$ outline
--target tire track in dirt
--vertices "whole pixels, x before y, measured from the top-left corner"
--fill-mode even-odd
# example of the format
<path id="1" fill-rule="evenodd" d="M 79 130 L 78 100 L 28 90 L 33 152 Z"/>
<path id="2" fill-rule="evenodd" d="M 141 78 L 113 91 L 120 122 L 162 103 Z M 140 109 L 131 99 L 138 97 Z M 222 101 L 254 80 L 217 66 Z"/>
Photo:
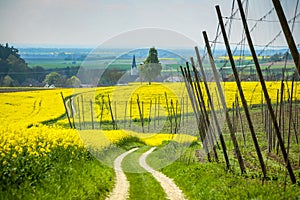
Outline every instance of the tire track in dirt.
<path id="1" fill-rule="evenodd" d="M 116 175 L 116 183 L 114 188 L 110 195 L 105 199 L 108 200 L 126 200 L 129 196 L 129 189 L 130 185 L 128 181 L 127 180 L 126 176 L 121 167 L 122 161 L 127 155 L 137 150 L 139 148 L 134 148 L 120 155 L 115 159 L 114 164 L 114 168 Z"/>
<path id="2" fill-rule="evenodd" d="M 168 177 L 162 173 L 157 171 L 152 168 L 146 163 L 146 159 L 148 155 L 152 152 L 153 152 L 156 147 L 152 147 L 152 148 L 143 154 L 142 155 L 139 159 L 139 164 L 147 171 L 152 174 L 155 179 L 160 183 L 166 194 L 168 199 L 173 200 L 184 200 L 185 198 L 183 193 L 173 181 L 173 180 Z"/>

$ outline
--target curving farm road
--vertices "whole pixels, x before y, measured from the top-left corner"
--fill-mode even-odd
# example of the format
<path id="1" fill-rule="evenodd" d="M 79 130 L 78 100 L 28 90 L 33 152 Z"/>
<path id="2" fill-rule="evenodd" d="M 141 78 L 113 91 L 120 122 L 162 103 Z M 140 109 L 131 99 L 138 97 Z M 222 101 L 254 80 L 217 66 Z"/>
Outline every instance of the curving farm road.
<path id="1" fill-rule="evenodd" d="M 185 200 L 184 195 L 180 189 L 178 187 L 173 181 L 173 180 L 168 177 L 162 173 L 157 171 L 152 168 L 146 163 L 146 160 L 147 156 L 157 147 L 152 147 L 151 149 L 143 154 L 142 155 L 139 160 L 139 164 L 147 171 L 153 175 L 156 180 L 160 183 L 166 194 L 168 199 L 173 200 Z"/>
<path id="2" fill-rule="evenodd" d="M 123 171 L 121 167 L 122 160 L 129 154 L 137 150 L 139 148 L 134 148 L 122 154 L 115 159 L 114 164 L 114 168 L 116 175 L 116 183 L 114 188 L 112 192 L 106 200 L 124 200 L 128 198 L 129 194 L 129 189 L 130 185 L 128 181 L 127 180 L 126 176 Z"/>
<path id="3" fill-rule="evenodd" d="M 184 194 L 182 192 L 178 187 L 173 181 L 173 180 L 168 177 L 162 173 L 157 171 L 152 168 L 146 163 L 146 160 L 147 156 L 157 147 L 152 147 L 152 148 L 140 156 L 139 161 L 140 166 L 144 168 L 147 171 L 152 174 L 153 177 L 160 183 L 166 194 L 168 199 L 173 200 L 185 200 Z M 110 195 L 105 199 L 108 200 L 124 200 L 128 199 L 129 195 L 129 190 L 130 184 L 127 179 L 125 174 L 122 169 L 121 165 L 124 158 L 129 154 L 137 150 L 139 148 L 134 148 L 117 157 L 114 162 L 114 168 L 116 175 L 116 183 L 114 188 Z"/>

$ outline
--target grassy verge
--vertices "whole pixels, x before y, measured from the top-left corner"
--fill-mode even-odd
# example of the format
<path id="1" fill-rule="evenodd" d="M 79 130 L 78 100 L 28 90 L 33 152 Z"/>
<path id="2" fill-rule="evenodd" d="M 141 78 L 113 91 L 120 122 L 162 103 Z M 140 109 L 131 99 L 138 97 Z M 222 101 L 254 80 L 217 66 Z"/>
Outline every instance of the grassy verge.
<path id="1" fill-rule="evenodd" d="M 126 174 L 127 178 L 130 183 L 130 199 L 141 199 L 141 198 L 146 200 L 155 199 L 166 199 L 166 195 L 164 191 L 160 185 L 151 174 L 145 171 L 139 164 L 139 158 L 142 154 L 148 150 L 149 150 L 149 147 L 143 147 L 138 150 L 130 154 L 123 160 L 122 165 L 123 169 Z"/>
<path id="2" fill-rule="evenodd" d="M 176 161 L 162 170 L 166 175 L 174 179 L 176 183 L 183 191 L 189 199 L 265 199 L 299 199 L 300 195 L 299 186 L 293 185 L 287 185 L 285 188 L 282 183 L 273 181 L 266 181 L 263 186 L 260 180 L 247 178 L 237 175 L 225 171 L 220 164 L 214 163 L 206 163 L 202 164 L 198 163 L 193 163 L 189 165 Z"/>
<path id="3" fill-rule="evenodd" d="M 231 172 L 225 171 L 225 163 L 218 163 L 198 162 L 194 155 L 195 149 L 201 149 L 200 145 L 194 144 L 183 153 L 181 157 L 167 166 L 161 169 L 162 172 L 174 180 L 177 185 L 182 189 L 187 198 L 191 200 L 208 199 L 300 199 L 300 193 L 299 186 L 289 184 L 285 185 L 283 181 L 272 180 L 264 181 L 264 185 L 259 178 L 249 175 L 241 175 L 234 170 Z M 153 166 L 159 167 L 154 163 L 165 162 L 163 158 L 158 157 L 156 151 L 152 154 L 150 154 L 148 160 L 150 165 L 154 162 Z M 166 152 L 168 151 L 169 147 L 163 146 Z M 174 152 L 174 146 L 169 150 Z"/>
<path id="4" fill-rule="evenodd" d="M 69 151 L 71 149 L 61 149 L 52 150 L 52 154 L 45 157 L 32 158 L 27 155 L 23 155 L 24 157 L 18 157 L 11 161 L 1 168 L 1 186 L 0 199 L 105 199 L 108 194 L 112 189 L 114 184 L 114 174 L 113 169 L 104 165 L 92 156 L 87 151 L 80 149 Z"/>

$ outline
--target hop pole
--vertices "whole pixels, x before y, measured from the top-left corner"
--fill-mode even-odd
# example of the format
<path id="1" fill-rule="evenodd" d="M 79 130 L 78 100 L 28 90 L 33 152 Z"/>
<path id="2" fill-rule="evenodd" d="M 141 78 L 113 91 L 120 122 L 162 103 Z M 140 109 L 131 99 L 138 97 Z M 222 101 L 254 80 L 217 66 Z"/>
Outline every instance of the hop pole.
<path id="1" fill-rule="evenodd" d="M 221 12 L 219 6 L 216 6 L 216 10 L 218 15 L 219 22 L 222 32 L 227 51 L 232 68 L 233 72 L 236 82 L 241 99 L 245 113 L 248 123 L 249 128 L 251 133 L 252 139 L 253 140 L 257 155 L 260 162 L 261 168 L 265 179 L 267 175 L 266 169 L 262 155 L 260 149 L 256 136 L 248 107 L 246 99 L 244 95 L 243 91 L 239 77 L 235 64 L 230 47 L 222 17 Z"/>
<path id="2" fill-rule="evenodd" d="M 237 0 L 240 13 L 244 28 L 245 33 L 248 43 L 253 59 L 259 79 L 261 83 L 262 89 L 264 93 L 265 99 L 267 104 L 271 119 L 272 119 L 275 130 L 281 150 L 285 161 L 286 167 L 289 173 L 292 183 L 294 184 L 296 183 L 296 179 L 287 154 L 283 141 L 277 121 L 273 110 L 271 102 L 265 83 L 261 69 L 258 60 L 253 44 L 248 27 L 248 26 L 243 8 L 241 0 Z"/>

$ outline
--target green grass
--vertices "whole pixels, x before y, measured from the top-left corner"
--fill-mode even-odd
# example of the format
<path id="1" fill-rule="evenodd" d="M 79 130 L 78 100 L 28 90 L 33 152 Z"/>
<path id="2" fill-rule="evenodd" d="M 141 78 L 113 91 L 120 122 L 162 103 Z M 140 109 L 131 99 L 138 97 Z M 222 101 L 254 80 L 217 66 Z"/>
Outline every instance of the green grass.
<path id="1" fill-rule="evenodd" d="M 126 150 L 129 150 L 136 147 L 141 147 L 146 145 L 145 142 L 143 142 L 140 138 L 132 136 L 127 136 L 129 137 L 125 137 L 121 139 L 117 142 L 115 144 L 116 146 Z"/>
<path id="2" fill-rule="evenodd" d="M 60 152 L 56 152 L 58 157 L 43 162 L 42 158 L 35 163 L 25 163 L 25 166 L 20 165 L 20 169 L 16 169 L 19 174 L 15 175 L 16 180 L 20 180 L 20 177 L 24 176 L 23 181 L 9 182 L 5 185 L 1 184 L 1 188 L 0 199 L 105 199 L 106 197 L 112 189 L 114 184 L 114 174 L 113 169 L 103 164 L 88 153 L 84 154 L 78 153 L 82 156 L 71 157 L 67 155 L 67 151 L 63 152 L 65 150 L 59 150 Z M 14 175 L 12 171 L 5 170 L 7 171 L 1 172 L 2 176 L 6 173 L 10 172 L 10 176 Z M 47 167 L 43 169 L 44 163 L 47 163 Z M 27 169 L 27 172 L 21 172 Z M 15 165 L 15 169 L 19 166 Z M 31 171 L 33 170 L 38 172 Z"/>
<path id="3" fill-rule="evenodd" d="M 160 185 L 152 175 L 144 170 L 139 164 L 139 158 L 142 154 L 148 150 L 149 150 L 149 147 L 143 147 L 125 157 L 122 163 L 122 167 L 124 171 L 126 174 L 127 178 L 130 183 L 130 192 L 129 190 L 130 195 L 129 198 L 133 200 L 135 199 L 138 200 L 142 199 L 147 200 L 154 199 L 152 200 L 161 199 L 166 199 L 166 195 L 164 191 Z"/>
<path id="4" fill-rule="evenodd" d="M 178 186 L 182 189 L 187 198 L 191 200 L 208 199 L 300 199 L 300 194 L 299 185 L 293 185 L 289 183 L 286 184 L 282 179 L 274 180 L 266 180 L 262 185 L 262 181 L 259 177 L 259 172 L 250 172 L 245 175 L 240 175 L 237 164 L 233 164 L 232 171 L 226 171 L 224 162 L 218 163 L 214 162 L 209 164 L 204 157 L 203 162 L 199 162 L 195 156 L 195 149 L 203 149 L 199 144 L 193 143 L 190 147 L 185 150 L 177 160 L 162 168 L 160 171 L 173 179 Z M 162 163 L 167 160 L 163 156 L 159 157 L 159 149 L 149 155 L 148 160 L 150 165 L 154 167 L 161 167 L 156 163 Z M 176 151 L 176 146 L 165 145 L 159 148 L 164 148 L 165 154 L 173 155 Z M 223 155 L 219 153 L 219 158 Z"/>
<path id="5" fill-rule="evenodd" d="M 174 179 L 176 183 L 183 191 L 190 200 L 195 199 L 195 200 L 204 199 L 300 199 L 300 193 L 299 186 L 295 185 L 287 185 L 285 189 L 282 183 L 274 181 L 266 181 L 263 186 L 260 180 L 248 178 L 228 172 L 226 172 L 223 166 L 217 163 L 193 163 L 189 165 L 185 164 L 185 163 L 176 161 L 162 170 L 166 175 Z"/>

